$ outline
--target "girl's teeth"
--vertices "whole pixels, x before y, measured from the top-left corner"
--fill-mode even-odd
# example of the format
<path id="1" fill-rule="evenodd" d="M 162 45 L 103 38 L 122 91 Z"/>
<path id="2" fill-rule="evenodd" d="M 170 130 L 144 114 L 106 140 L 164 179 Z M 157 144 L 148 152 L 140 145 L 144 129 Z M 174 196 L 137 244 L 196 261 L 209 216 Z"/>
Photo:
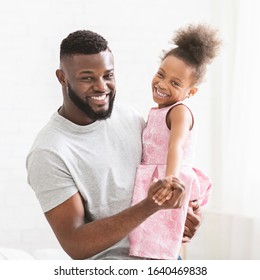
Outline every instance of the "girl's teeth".
<path id="1" fill-rule="evenodd" d="M 161 97 L 167 97 L 169 95 L 159 92 L 157 89 L 157 94 Z"/>

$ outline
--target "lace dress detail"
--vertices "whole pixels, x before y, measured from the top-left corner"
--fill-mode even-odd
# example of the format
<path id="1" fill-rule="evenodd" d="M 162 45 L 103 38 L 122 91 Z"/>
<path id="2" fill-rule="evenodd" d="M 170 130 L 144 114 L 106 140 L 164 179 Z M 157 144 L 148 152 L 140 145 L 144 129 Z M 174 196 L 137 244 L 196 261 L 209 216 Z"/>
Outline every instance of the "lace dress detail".
<path id="1" fill-rule="evenodd" d="M 190 132 L 187 140 L 183 149 L 184 155 L 183 162 L 179 176 L 179 178 L 183 181 L 186 188 L 186 194 L 184 203 L 182 208 L 170 210 L 161 210 L 151 216 L 139 226 L 131 232 L 129 236 L 130 242 L 130 255 L 146 258 L 157 259 L 177 259 L 179 255 L 189 201 L 195 199 L 199 200 L 201 205 L 207 203 L 211 185 L 209 178 L 201 171 L 193 167 L 192 163 L 194 147 L 194 126 Z M 166 124 L 166 117 L 168 112 L 175 106 L 180 105 L 185 105 L 190 111 L 193 118 L 193 115 L 188 105 L 184 102 L 178 102 L 171 106 L 159 109 L 157 108 L 152 108 L 149 114 L 147 124 L 143 132 L 143 154 L 142 161 L 137 170 L 132 205 L 136 204 L 146 197 L 151 182 L 153 178 L 161 178 L 165 177 L 166 169 L 166 163 L 168 148 L 168 142 L 170 131 Z"/>

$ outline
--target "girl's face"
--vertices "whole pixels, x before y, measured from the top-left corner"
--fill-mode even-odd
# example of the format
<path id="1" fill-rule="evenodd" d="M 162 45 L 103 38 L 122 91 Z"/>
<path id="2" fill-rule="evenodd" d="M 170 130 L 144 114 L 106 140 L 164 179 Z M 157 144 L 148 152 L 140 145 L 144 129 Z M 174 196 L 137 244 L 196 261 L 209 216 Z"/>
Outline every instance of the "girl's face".
<path id="1" fill-rule="evenodd" d="M 168 55 L 162 62 L 159 68 L 152 81 L 152 85 L 153 99 L 157 103 L 159 108 L 162 108 L 183 100 L 192 95 L 196 93 L 197 89 L 193 84 L 193 69 L 184 62 L 174 56 Z"/>

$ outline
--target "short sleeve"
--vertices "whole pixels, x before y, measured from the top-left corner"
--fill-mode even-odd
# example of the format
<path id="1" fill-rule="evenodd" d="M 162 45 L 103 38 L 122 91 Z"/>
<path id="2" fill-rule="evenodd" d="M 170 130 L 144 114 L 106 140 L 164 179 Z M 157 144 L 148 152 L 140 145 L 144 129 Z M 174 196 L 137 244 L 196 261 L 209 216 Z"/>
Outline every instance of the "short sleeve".
<path id="1" fill-rule="evenodd" d="M 61 157 L 57 153 L 46 150 L 37 150 L 32 152 L 28 155 L 26 164 L 27 168 L 28 175 L 27 179 L 29 184 L 34 191 L 43 211 L 46 212 L 52 209 L 62 203 L 73 195 L 78 192 L 78 190 L 72 177 Z"/>

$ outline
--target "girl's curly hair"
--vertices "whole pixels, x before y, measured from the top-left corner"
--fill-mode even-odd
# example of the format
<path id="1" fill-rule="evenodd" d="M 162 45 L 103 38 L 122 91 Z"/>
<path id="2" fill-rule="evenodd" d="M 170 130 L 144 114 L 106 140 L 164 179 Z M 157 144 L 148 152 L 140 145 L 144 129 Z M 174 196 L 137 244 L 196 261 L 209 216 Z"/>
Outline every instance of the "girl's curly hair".
<path id="1" fill-rule="evenodd" d="M 194 73 L 195 83 L 198 84 L 202 81 L 205 75 L 207 67 L 218 54 L 221 45 L 221 41 L 218 36 L 218 30 L 214 29 L 209 26 L 205 24 L 191 24 L 187 26 L 176 31 L 175 35 L 172 39 L 172 43 L 177 47 L 175 47 L 164 54 L 162 60 L 164 60 L 167 56 L 172 55 L 182 60 L 194 69 Z"/>

